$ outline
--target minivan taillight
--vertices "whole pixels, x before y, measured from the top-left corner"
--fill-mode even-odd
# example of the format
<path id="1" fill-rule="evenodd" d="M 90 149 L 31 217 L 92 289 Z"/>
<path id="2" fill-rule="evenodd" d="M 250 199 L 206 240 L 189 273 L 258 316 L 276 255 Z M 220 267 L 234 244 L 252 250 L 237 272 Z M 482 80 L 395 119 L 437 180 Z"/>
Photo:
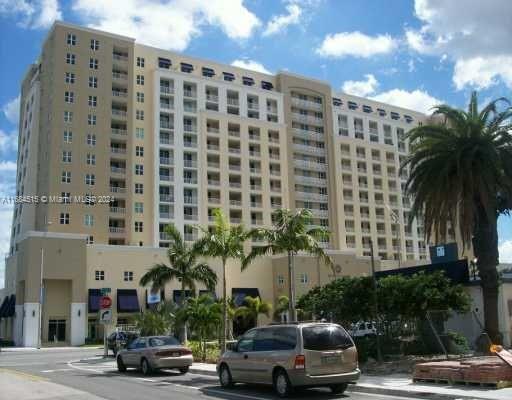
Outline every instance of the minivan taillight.
<path id="1" fill-rule="evenodd" d="M 295 359 L 294 368 L 295 369 L 305 369 L 305 356 L 303 355 L 297 355 Z"/>

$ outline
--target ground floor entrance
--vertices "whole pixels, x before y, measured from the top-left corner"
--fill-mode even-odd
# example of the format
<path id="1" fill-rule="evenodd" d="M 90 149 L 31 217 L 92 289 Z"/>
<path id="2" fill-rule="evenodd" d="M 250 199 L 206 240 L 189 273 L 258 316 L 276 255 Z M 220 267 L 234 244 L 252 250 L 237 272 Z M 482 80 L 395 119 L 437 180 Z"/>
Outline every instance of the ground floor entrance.
<path id="1" fill-rule="evenodd" d="M 50 319 L 48 326 L 48 341 L 52 342 L 61 342 L 66 341 L 66 319 Z"/>

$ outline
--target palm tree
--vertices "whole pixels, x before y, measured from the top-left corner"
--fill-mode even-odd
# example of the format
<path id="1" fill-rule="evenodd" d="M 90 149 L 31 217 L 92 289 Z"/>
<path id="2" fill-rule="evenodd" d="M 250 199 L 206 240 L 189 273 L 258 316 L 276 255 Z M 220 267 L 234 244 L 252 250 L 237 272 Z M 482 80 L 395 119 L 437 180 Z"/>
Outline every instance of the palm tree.
<path id="1" fill-rule="evenodd" d="M 263 301 L 258 297 L 247 296 L 244 300 L 244 304 L 236 309 L 235 315 L 240 316 L 247 321 L 254 321 L 257 327 L 258 323 L 258 318 L 260 314 L 269 317 L 272 306 L 270 303 Z"/>
<path id="2" fill-rule="evenodd" d="M 187 287 L 195 293 L 196 282 L 204 284 L 208 290 L 214 290 L 217 282 L 217 274 L 205 263 L 196 261 L 199 256 L 197 245 L 187 245 L 182 236 L 175 226 L 167 225 L 165 231 L 171 240 L 167 254 L 171 266 L 161 263 L 153 265 L 141 278 L 139 284 L 145 286 L 152 283 L 152 290 L 159 290 L 165 287 L 166 284 L 173 280 L 177 280 L 181 282 L 181 289 L 180 304 L 184 305 Z M 183 341 L 187 342 L 187 333 L 186 324 L 184 324 Z"/>
<path id="3" fill-rule="evenodd" d="M 280 322 L 284 313 L 289 310 L 289 298 L 286 296 L 282 295 L 278 297 L 276 306 L 274 312 L 274 320 Z"/>
<path id="4" fill-rule="evenodd" d="M 222 334 L 221 341 L 221 351 L 223 354 L 226 350 L 226 339 L 228 335 L 228 309 L 227 298 L 226 275 L 226 264 L 228 259 L 233 259 L 244 260 L 244 242 L 250 237 L 251 232 L 247 231 L 240 225 L 231 225 L 223 213 L 220 209 L 213 210 L 214 224 L 211 228 L 207 228 L 197 227 L 202 231 L 203 235 L 196 243 L 200 253 L 205 256 L 213 258 L 220 258 L 222 263 L 223 273 L 222 284 L 223 294 L 222 298 L 223 304 Z"/>
<path id="5" fill-rule="evenodd" d="M 319 239 L 328 237 L 329 233 L 323 228 L 310 228 L 312 218 L 312 214 L 310 210 L 304 209 L 294 212 L 287 209 L 278 209 L 273 213 L 274 225 L 273 229 L 260 229 L 255 235 L 267 242 L 267 244 L 262 246 L 254 246 L 249 255 L 242 261 L 242 270 L 248 267 L 256 257 L 272 254 L 273 255 L 286 253 L 288 257 L 289 304 L 289 312 L 291 320 L 295 321 L 297 317 L 295 308 L 294 267 L 294 257 L 299 252 L 305 252 L 315 256 L 323 260 L 325 264 L 332 268 L 334 267 L 333 261 L 324 251 L 318 242 Z"/>
<path id="6" fill-rule="evenodd" d="M 167 302 L 162 302 L 153 310 L 147 310 L 146 312 L 138 314 L 134 317 L 134 322 L 136 327 L 140 332 L 141 336 L 163 335 L 168 334 L 172 326 L 176 320 L 176 310 L 174 304 Z"/>
<path id="7" fill-rule="evenodd" d="M 498 306 L 499 276 L 496 268 L 499 256 L 498 251 L 497 218 L 501 214 L 507 214 L 512 208 L 512 148 L 511 123 L 512 109 L 508 100 L 501 98 L 491 102 L 479 111 L 476 92 L 473 92 L 467 111 L 441 105 L 434 107 L 432 123 L 414 128 L 406 136 L 411 144 L 411 153 L 402 166 L 400 170 L 411 169 L 406 185 L 406 190 L 414 199 L 410 217 L 424 217 L 426 239 L 447 240 L 448 223 L 459 231 L 464 248 L 471 242 L 476 259 L 483 293 L 486 331 L 494 342 L 499 343 Z M 505 103 L 505 107 L 498 106 Z"/>

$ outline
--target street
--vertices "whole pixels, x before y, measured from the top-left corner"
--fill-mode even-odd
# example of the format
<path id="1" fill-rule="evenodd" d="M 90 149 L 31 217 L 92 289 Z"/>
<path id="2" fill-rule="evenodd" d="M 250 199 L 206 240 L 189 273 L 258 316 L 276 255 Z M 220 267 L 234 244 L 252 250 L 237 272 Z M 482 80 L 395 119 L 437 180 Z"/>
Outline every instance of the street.
<path id="1" fill-rule="evenodd" d="M 271 387 L 240 385 L 231 390 L 225 390 L 220 387 L 216 377 L 192 373 L 182 375 L 172 371 L 160 371 L 149 377 L 144 377 L 139 371 L 129 371 L 122 375 L 108 363 L 97 364 L 79 361 L 101 355 L 101 350 L 95 349 L 69 348 L 70 349 L 23 350 L 16 352 L 0 352 L 0 400 L 58 399 L 77 400 L 137 400 L 148 398 L 153 400 L 166 399 L 196 399 L 200 397 L 204 399 L 249 400 L 259 400 L 276 399 Z M 338 397 L 355 400 L 366 399 L 384 399 L 389 400 L 406 398 L 348 391 L 342 396 L 331 395 L 328 390 L 312 389 L 297 392 L 293 398 L 304 399 L 316 398 L 323 399 L 332 399 Z M 45 396 L 42 387 L 51 393 Z"/>

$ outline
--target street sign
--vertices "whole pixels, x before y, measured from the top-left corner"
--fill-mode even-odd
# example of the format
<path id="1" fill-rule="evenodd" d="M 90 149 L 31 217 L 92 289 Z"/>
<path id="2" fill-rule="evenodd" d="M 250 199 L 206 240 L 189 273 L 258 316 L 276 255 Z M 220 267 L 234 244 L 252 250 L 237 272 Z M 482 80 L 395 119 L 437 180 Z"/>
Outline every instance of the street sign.
<path id="1" fill-rule="evenodd" d="M 102 310 L 105 309 L 111 308 L 112 304 L 112 301 L 110 297 L 108 296 L 102 296 L 100 300 L 100 307 Z"/>
<path id="2" fill-rule="evenodd" d="M 113 316 L 112 308 L 106 308 L 108 309 L 103 309 L 99 311 L 99 322 L 102 324 L 109 324 L 112 322 Z"/>

